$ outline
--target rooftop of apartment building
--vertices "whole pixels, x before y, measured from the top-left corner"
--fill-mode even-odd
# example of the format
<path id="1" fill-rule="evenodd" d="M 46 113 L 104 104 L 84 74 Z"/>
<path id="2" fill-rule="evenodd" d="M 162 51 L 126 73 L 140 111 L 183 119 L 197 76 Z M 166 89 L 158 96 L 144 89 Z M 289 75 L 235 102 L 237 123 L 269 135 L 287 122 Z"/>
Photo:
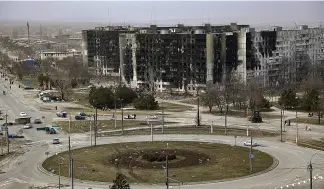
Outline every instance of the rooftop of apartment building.
<path id="1" fill-rule="evenodd" d="M 90 29 L 86 31 L 99 31 L 120 31 L 131 32 L 131 31 L 135 32 L 139 32 L 145 30 L 146 32 L 144 33 L 155 33 L 162 30 L 172 30 L 173 33 L 189 33 L 196 30 L 203 30 L 209 33 L 216 33 L 229 32 L 238 31 L 243 28 L 248 28 L 251 26 L 247 25 L 239 25 L 235 23 L 232 23 L 228 25 L 216 25 L 206 24 L 198 26 L 187 26 L 183 24 L 178 24 L 175 26 L 166 26 L 150 25 L 149 27 L 145 27 L 125 26 L 113 26 L 97 27 L 94 29 Z"/>

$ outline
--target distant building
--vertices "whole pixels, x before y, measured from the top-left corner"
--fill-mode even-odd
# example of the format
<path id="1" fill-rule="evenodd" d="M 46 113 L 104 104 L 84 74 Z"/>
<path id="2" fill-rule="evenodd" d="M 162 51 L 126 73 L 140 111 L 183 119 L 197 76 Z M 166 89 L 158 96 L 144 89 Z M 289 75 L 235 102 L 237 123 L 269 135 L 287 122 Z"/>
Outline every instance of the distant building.
<path id="1" fill-rule="evenodd" d="M 81 57 L 81 52 L 79 51 L 72 50 L 74 51 L 57 52 L 53 51 L 45 51 L 41 53 L 41 59 L 43 60 L 47 58 L 52 58 L 56 60 L 63 60 L 64 58 L 76 56 L 74 57 Z"/>
<path id="2" fill-rule="evenodd" d="M 80 37 L 71 37 L 69 38 L 68 38 L 67 42 L 68 48 L 81 48 L 82 38 Z"/>

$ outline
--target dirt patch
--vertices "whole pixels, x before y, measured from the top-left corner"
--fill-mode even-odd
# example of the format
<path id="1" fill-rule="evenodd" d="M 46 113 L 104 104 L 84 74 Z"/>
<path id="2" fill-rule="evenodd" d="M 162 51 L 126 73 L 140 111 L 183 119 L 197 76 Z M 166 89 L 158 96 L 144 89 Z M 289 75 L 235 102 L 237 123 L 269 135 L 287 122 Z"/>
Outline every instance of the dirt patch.
<path id="1" fill-rule="evenodd" d="M 123 154 L 116 154 L 109 158 L 109 163 L 114 165 L 117 167 L 128 168 L 131 163 L 133 167 L 139 168 L 150 169 L 161 169 L 161 165 L 164 165 L 166 162 L 166 157 L 168 153 L 168 164 L 169 168 L 182 168 L 202 164 L 208 162 L 210 158 L 205 154 L 187 150 L 180 149 L 166 150 L 167 149 L 151 150 L 148 149 L 146 150 L 127 152 Z"/>

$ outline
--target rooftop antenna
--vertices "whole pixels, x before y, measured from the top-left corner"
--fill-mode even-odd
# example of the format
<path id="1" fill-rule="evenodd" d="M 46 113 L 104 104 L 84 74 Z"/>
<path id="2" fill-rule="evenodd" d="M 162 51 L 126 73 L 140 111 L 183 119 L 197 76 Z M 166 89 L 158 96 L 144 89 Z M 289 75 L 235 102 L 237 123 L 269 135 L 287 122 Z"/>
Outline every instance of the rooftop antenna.
<path id="1" fill-rule="evenodd" d="M 152 26 L 153 22 L 153 8 L 152 6 L 151 13 L 151 18 L 150 23 Z"/>
<path id="2" fill-rule="evenodd" d="M 108 26 L 110 26 L 110 11 L 108 7 Z"/>
<path id="3" fill-rule="evenodd" d="M 156 21 L 156 7 L 154 7 L 154 24 L 156 25 L 157 24 Z"/>

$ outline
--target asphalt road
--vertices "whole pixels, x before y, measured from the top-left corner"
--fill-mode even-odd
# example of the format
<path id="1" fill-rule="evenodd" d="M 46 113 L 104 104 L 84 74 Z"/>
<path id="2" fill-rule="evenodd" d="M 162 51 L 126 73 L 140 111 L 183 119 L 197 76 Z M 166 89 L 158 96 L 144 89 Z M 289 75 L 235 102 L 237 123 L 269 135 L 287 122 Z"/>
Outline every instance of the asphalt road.
<path id="1" fill-rule="evenodd" d="M 267 188 L 272 189 L 284 187 L 285 188 L 309 188 L 309 173 L 306 168 L 307 165 L 315 151 L 313 150 L 300 147 L 287 143 L 282 143 L 275 141 L 266 141 L 256 140 L 263 145 L 256 149 L 270 153 L 279 160 L 278 166 L 272 171 L 256 176 L 232 181 L 191 185 L 184 185 L 180 188 L 221 189 L 254 189 Z M 56 145 L 51 145 L 53 135 L 48 135 L 41 131 L 37 132 L 36 129 L 30 129 L 24 130 L 23 135 L 32 142 L 22 147 L 28 150 L 17 158 L 12 159 L 1 168 L 4 173 L 0 174 L 0 188 L 9 189 L 13 188 L 15 189 L 26 188 L 31 184 L 44 186 L 51 185 L 57 185 L 57 176 L 48 175 L 43 173 L 40 168 L 40 163 L 46 158 L 45 151 L 52 155 L 61 151 L 67 150 L 68 145 L 67 140 L 68 136 L 63 133 L 54 136 L 61 138 L 62 144 Z M 40 112 L 35 108 L 26 106 L 25 104 L 21 103 L 19 95 L 7 92 L 7 95 L 0 97 L 0 104 L 9 115 L 9 120 L 14 120 L 22 110 L 33 117 L 45 116 L 44 124 L 47 124 L 52 119 L 50 114 Z M 235 139 L 231 136 L 176 135 L 160 135 L 154 136 L 154 140 L 176 140 L 199 141 L 233 144 Z M 101 144 L 136 141 L 149 141 L 151 138 L 147 136 L 134 136 L 120 137 L 98 138 L 98 144 Z M 316 180 L 316 184 L 322 183 L 322 176 L 324 176 L 324 171 L 322 171 L 324 156 L 324 152 L 319 152 L 313 157 L 314 169 L 313 174 Z M 71 138 L 73 148 L 85 147 L 89 145 L 89 136 L 82 134 L 73 134 Z M 75 181 L 75 188 L 109 188 L 109 184 L 105 183 L 83 182 Z M 137 185 L 132 185 L 132 189 L 144 189 L 165 188 L 164 184 L 159 186 Z M 9 127 L 9 133 L 15 133 L 19 131 L 22 126 Z M 6 84 L 0 83 L 0 90 L 8 90 L 8 81 Z M 248 138 L 237 138 L 238 145 L 242 145 Z M 69 184 L 68 179 L 62 179 L 62 184 Z"/>

